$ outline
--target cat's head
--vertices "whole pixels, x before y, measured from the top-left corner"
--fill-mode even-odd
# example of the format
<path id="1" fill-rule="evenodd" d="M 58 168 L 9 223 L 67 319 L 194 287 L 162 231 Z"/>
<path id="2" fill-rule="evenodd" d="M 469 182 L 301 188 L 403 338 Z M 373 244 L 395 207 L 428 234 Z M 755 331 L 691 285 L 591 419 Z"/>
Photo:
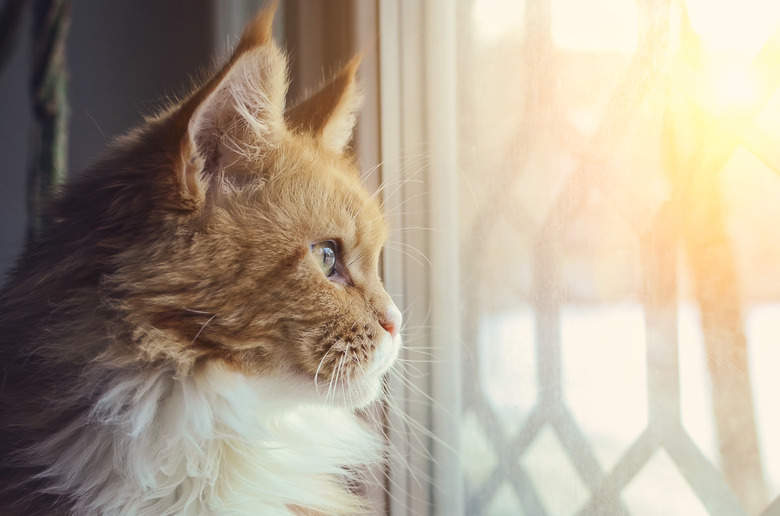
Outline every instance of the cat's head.
<path id="1" fill-rule="evenodd" d="M 118 292 L 114 301 L 131 325 L 138 352 L 149 359 L 174 360 L 195 370 L 203 364 L 218 362 L 249 375 L 281 379 L 283 383 L 329 403 L 357 407 L 372 401 L 380 391 L 382 377 L 399 352 L 401 315 L 382 285 L 377 267 L 387 230 L 378 202 L 362 187 L 356 165 L 345 149 L 351 137 L 359 101 L 355 80 L 358 59 L 349 63 L 316 93 L 294 107 L 285 106 L 287 61 L 270 36 L 273 7 L 259 14 L 247 27 L 227 65 L 187 99 L 123 141 L 102 168 L 114 167 L 112 186 L 102 186 L 114 219 L 123 217 L 134 239 L 107 244 L 122 247 L 112 258 L 111 274 L 104 280 L 106 291 Z M 131 208 L 139 189 L 146 198 Z"/>

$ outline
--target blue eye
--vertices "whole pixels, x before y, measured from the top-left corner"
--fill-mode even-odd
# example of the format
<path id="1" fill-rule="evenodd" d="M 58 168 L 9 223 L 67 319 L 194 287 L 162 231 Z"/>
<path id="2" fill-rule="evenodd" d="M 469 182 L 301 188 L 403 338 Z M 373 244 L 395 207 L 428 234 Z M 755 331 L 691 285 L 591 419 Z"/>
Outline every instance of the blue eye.
<path id="1" fill-rule="evenodd" d="M 336 256 L 336 244 L 332 241 L 324 241 L 312 245 L 311 250 L 321 270 L 326 277 L 330 277 L 335 274 Z"/>

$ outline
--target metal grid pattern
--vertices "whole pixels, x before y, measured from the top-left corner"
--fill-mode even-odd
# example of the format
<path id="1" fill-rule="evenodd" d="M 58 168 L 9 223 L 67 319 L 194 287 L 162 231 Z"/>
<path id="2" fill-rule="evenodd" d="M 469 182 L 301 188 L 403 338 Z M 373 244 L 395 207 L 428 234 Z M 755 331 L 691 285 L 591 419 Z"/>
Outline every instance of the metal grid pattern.
<path id="1" fill-rule="evenodd" d="M 647 399 L 647 426 L 608 471 L 599 464 L 590 442 L 566 402 L 562 379 L 561 308 L 565 295 L 560 272 L 563 235 L 583 209 L 582 190 L 599 181 L 603 162 L 620 142 L 613 135 L 624 134 L 648 92 L 665 91 L 695 103 L 695 98 L 674 80 L 690 65 L 671 42 L 673 34 L 686 34 L 674 24 L 681 4 L 663 0 L 640 0 L 639 11 L 641 32 L 637 51 L 613 95 L 592 138 L 583 147 L 597 152 L 583 152 L 572 174 L 568 176 L 533 243 L 532 285 L 531 290 L 536 331 L 536 403 L 517 431 L 508 435 L 477 379 L 480 373 L 477 325 L 479 306 L 467 306 L 464 336 L 470 360 L 464 364 L 464 413 L 474 417 L 497 458 L 481 484 L 467 486 L 466 514 L 483 514 L 502 488 L 508 483 L 526 515 L 548 515 L 548 509 L 522 459 L 542 431 L 550 428 L 587 490 L 588 501 L 579 507 L 578 515 L 631 514 L 620 495 L 660 449 L 664 451 L 711 516 L 759 514 L 735 493 L 734 486 L 692 441 L 681 422 L 678 326 L 678 258 L 675 250 L 683 238 L 674 222 L 694 210 L 686 195 L 696 194 L 696 185 L 678 189 L 653 215 L 649 230 L 637 228 L 644 278 L 643 304 L 646 328 Z M 780 32 L 776 32 L 752 65 L 763 73 L 764 87 L 761 100 L 748 112 L 724 115 L 706 136 L 706 142 L 718 141 L 716 146 L 698 142 L 699 147 L 685 159 L 675 155 L 674 143 L 665 143 L 667 169 L 695 178 L 715 177 L 740 143 L 747 143 L 751 151 L 760 155 L 766 144 L 748 142 L 754 132 L 753 120 L 779 86 Z M 532 18 L 533 30 L 526 30 L 526 47 L 534 49 L 535 56 L 524 56 L 528 80 L 528 104 L 547 102 L 545 87 L 549 72 L 541 63 L 553 48 L 549 30 L 550 6 L 547 0 L 529 0 L 526 5 L 526 23 Z M 503 175 L 502 183 L 493 186 L 492 210 L 514 225 L 525 216 L 509 194 L 521 173 Z M 479 254 L 467 251 L 483 247 L 485 237 L 484 220 L 477 220 L 468 232 L 468 248 L 464 254 L 464 271 L 479 267 Z M 518 134 L 520 154 L 534 147 L 534 135 L 529 130 Z M 544 126 L 546 114 L 527 110 L 528 127 Z M 478 279 L 464 274 L 464 292 L 479 290 Z M 762 509 L 762 515 L 779 514 L 780 498 Z M 742 404 L 751 405 L 749 386 L 741 392 Z M 668 130 L 674 122 L 670 111 L 663 118 Z M 522 163 L 526 156 L 515 156 L 513 161 Z M 764 133 L 762 142 L 772 142 Z"/>

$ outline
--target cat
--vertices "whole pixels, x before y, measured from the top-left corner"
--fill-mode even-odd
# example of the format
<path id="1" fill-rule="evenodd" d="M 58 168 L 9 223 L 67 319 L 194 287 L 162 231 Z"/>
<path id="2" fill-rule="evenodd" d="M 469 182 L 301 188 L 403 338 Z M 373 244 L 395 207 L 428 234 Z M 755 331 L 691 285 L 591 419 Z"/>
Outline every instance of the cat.
<path id="1" fill-rule="evenodd" d="M 372 509 L 359 493 L 366 465 L 382 464 L 385 442 L 363 422 L 358 412 L 381 396 L 383 378 L 399 353 L 401 314 L 382 286 L 377 266 L 387 230 L 379 202 L 362 187 L 356 163 L 347 150 L 360 101 L 356 75 L 359 59 L 353 59 L 314 95 L 287 109 L 287 62 L 270 33 L 275 7 L 271 4 L 248 24 L 226 65 L 188 97 L 112 143 L 104 157 L 66 184 L 51 206 L 52 224 L 26 246 L 0 294 L 0 515 L 205 515 L 370 514 Z"/>

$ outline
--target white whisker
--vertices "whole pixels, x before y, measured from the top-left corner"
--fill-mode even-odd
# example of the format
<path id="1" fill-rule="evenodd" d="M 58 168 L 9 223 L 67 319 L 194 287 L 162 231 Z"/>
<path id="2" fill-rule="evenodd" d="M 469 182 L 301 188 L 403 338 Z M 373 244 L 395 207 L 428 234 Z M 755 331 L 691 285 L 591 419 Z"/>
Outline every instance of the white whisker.
<path id="1" fill-rule="evenodd" d="M 190 344 L 192 346 L 201 334 L 208 324 L 212 322 L 217 315 L 215 314 L 214 314 L 203 324 L 192 340 Z"/>

